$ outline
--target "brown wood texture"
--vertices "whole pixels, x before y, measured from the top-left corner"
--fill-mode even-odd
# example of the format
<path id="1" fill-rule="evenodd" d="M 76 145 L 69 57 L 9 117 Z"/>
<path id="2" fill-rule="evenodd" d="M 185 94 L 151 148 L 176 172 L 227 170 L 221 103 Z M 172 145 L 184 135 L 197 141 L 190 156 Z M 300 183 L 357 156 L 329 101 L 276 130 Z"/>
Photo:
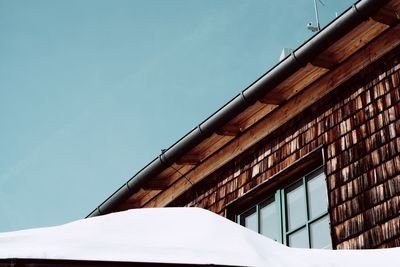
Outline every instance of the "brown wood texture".
<path id="1" fill-rule="evenodd" d="M 171 167 L 166 169 L 120 206 L 119 210 L 135 207 L 180 206 L 201 206 L 224 216 L 228 215 L 227 205 L 245 196 L 251 198 L 258 187 L 277 187 L 280 182 L 278 174 L 320 147 L 324 150 L 333 245 L 338 249 L 355 248 L 382 248 L 400 245 L 399 215 L 400 175 L 400 67 L 399 60 L 400 48 L 396 48 L 400 43 L 400 26 L 388 27 L 395 23 L 392 12 L 382 12 L 373 19 L 367 20 L 324 52 L 313 62 L 308 64 L 261 99 L 193 149 Z M 393 2 L 389 9 L 398 13 L 400 4 Z M 378 59 L 393 49 L 384 59 Z"/>
<path id="2" fill-rule="evenodd" d="M 392 0 L 386 6 L 383 12 L 377 14 L 379 22 L 375 21 L 371 19 L 354 28 L 349 34 L 335 42 L 332 46 L 318 56 L 313 62 L 308 64 L 292 75 L 276 87 L 272 89 L 269 93 L 218 130 L 211 136 L 200 143 L 175 163 L 176 164 L 184 165 L 184 169 L 181 173 L 187 173 L 217 152 L 225 146 L 233 139 L 252 127 L 258 122 L 262 120 L 281 105 L 313 83 L 332 69 L 338 66 L 341 62 L 349 57 L 383 32 L 388 26 L 381 23 L 389 18 L 392 25 L 393 19 L 390 14 L 394 14 L 398 15 L 400 10 L 399 6 L 400 1 L 396 0 Z M 158 189 L 168 186 L 181 179 L 185 180 L 182 176 L 176 175 L 175 169 L 167 168 L 152 179 L 158 180 L 163 179 L 168 180 L 163 182 L 161 181 L 151 182 L 147 185 L 143 185 L 147 193 L 139 195 L 145 195 L 145 200 L 139 198 L 141 203 L 145 203 L 150 200 L 158 194 Z M 336 86 L 343 81 L 343 75 L 338 78 L 333 77 L 331 81 L 324 81 L 329 83 L 328 87 Z M 370 57 L 369 61 L 374 60 L 380 53 L 376 51 L 365 54 Z M 392 31 L 394 38 L 398 38 L 398 31 Z M 344 75 L 352 75 L 352 71 L 344 71 Z M 240 153 L 239 149 L 236 149 L 234 154 Z M 216 161 L 219 165 L 225 162 Z M 365 59 L 360 59 L 365 63 Z"/>
<path id="3" fill-rule="evenodd" d="M 309 85 L 314 82 L 324 74 L 328 72 L 329 70 L 325 68 L 317 67 L 309 63 L 280 84 L 272 92 L 279 92 L 282 98 L 288 99 L 305 88 Z"/>
<path id="4" fill-rule="evenodd" d="M 387 25 L 394 25 L 398 22 L 399 18 L 399 14 L 392 8 L 384 7 L 386 8 L 381 8 L 378 13 L 374 16 L 371 18 L 374 20 Z"/>
<path id="5" fill-rule="evenodd" d="M 324 53 L 334 61 L 340 63 L 362 47 L 371 40 L 378 35 L 383 31 L 389 27 L 385 24 L 375 22 L 377 21 L 370 19 L 363 22 L 356 28 L 325 51 Z"/>
<path id="6" fill-rule="evenodd" d="M 326 53 L 319 55 L 316 59 L 311 62 L 312 65 L 318 67 L 327 69 L 331 69 L 339 63 L 340 62 L 335 61 L 334 57 L 331 55 L 329 55 Z"/>
<path id="7" fill-rule="evenodd" d="M 197 183 L 257 143 L 287 122 L 302 112 L 325 95 L 336 88 L 354 75 L 361 71 L 370 62 L 374 61 L 398 45 L 400 42 L 399 34 L 400 26 L 397 26 L 378 37 L 376 41 L 366 46 L 358 53 L 354 55 L 339 66 L 288 101 L 278 109 L 271 113 L 254 126 L 242 134 L 220 149 L 207 159 L 187 173 L 186 178 L 182 178 L 174 183 L 160 194 L 155 197 L 144 206 L 148 207 L 165 206 L 193 186 L 188 182 L 188 178 L 193 183 Z M 291 159 L 285 159 L 281 164 L 290 164 Z M 292 144 L 291 151 L 299 145 Z"/>
<path id="8" fill-rule="evenodd" d="M 267 93 L 266 95 L 259 99 L 259 102 L 264 103 L 262 104 L 278 105 L 282 104 L 283 102 L 287 100 L 287 99 L 284 98 L 282 94 L 274 92 L 270 91 L 272 92 Z"/>
<path id="9" fill-rule="evenodd" d="M 400 241 L 400 60 L 400 46 L 383 58 L 363 70 L 351 79 L 314 104 L 261 141 L 211 175 L 186 191 L 183 195 L 171 202 L 169 206 L 200 206 L 227 217 L 230 202 L 237 206 L 241 202 L 247 204 L 259 197 L 255 192 L 259 188 L 278 187 L 280 182 L 278 173 L 292 166 L 296 162 L 322 146 L 324 151 L 328 193 L 333 245 L 338 249 L 363 248 L 381 248 L 399 246 Z M 268 190 L 263 190 L 262 194 L 268 195 Z M 234 207 L 231 211 L 242 207 Z"/>

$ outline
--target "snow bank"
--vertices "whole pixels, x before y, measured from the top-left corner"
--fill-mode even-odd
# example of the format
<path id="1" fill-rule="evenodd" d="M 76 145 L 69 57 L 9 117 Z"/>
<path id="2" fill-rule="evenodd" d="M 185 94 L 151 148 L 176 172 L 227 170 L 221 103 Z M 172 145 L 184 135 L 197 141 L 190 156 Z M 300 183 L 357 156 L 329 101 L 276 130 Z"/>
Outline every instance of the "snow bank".
<path id="1" fill-rule="evenodd" d="M 279 266 L 286 267 L 290 266 L 303 267 L 321 266 L 328 267 L 380 266 L 391 265 L 400 259 L 400 248 L 379 250 L 346 251 L 313 250 L 288 248 L 211 212 L 197 208 L 156 208 L 152 209 L 136 209 L 77 221 L 60 226 L 27 230 L 5 233 L 0 233 L 0 258 L 58 259 L 167 263 L 211 264 L 242 266 Z"/>

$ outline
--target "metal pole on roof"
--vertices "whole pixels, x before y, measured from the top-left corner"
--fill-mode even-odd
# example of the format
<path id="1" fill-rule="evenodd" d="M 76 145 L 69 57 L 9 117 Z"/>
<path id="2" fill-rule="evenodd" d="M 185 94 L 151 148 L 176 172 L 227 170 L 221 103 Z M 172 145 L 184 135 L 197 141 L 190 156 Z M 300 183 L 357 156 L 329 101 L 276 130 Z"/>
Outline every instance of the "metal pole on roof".
<path id="1" fill-rule="evenodd" d="M 317 31 L 320 31 L 321 30 L 319 16 L 317 2 L 318 1 L 314 0 L 314 6 L 316 18 L 317 27 Z"/>

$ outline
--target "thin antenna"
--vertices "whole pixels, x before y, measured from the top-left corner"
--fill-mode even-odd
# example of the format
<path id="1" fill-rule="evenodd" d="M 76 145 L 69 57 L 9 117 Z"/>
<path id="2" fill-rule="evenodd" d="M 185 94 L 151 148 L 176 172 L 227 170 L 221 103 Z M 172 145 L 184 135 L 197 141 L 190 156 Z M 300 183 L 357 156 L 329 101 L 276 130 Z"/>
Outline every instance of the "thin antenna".
<path id="1" fill-rule="evenodd" d="M 312 32 L 319 32 L 321 30 L 319 16 L 317 1 L 317 0 L 314 0 L 314 8 L 316 19 L 316 26 L 314 26 L 312 22 L 309 22 L 307 25 L 307 29 L 311 31 Z M 320 0 L 318 0 L 320 3 L 325 6 L 325 4 Z"/>
<path id="2" fill-rule="evenodd" d="M 318 8 L 316 0 L 314 0 L 314 6 L 316 18 L 317 27 L 317 31 L 320 31 L 321 27 L 320 29 L 320 22 L 319 17 Z"/>

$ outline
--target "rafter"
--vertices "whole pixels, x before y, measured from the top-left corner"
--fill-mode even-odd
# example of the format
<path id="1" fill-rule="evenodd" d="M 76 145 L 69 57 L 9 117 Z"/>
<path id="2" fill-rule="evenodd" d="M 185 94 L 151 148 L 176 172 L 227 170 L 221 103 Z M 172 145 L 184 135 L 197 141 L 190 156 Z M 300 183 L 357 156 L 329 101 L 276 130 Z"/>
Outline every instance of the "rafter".
<path id="1" fill-rule="evenodd" d="M 286 100 L 281 94 L 273 92 L 270 92 L 266 94 L 266 95 L 259 99 L 259 103 L 260 102 L 264 104 L 275 105 L 280 105 Z"/>
<path id="2" fill-rule="evenodd" d="M 203 157 L 202 155 L 198 154 L 185 154 L 185 155 L 180 158 L 180 159 L 176 161 L 176 164 L 181 165 L 196 165 L 200 163 Z"/>
<path id="3" fill-rule="evenodd" d="M 380 23 L 385 24 L 391 26 L 396 25 L 399 21 L 399 14 L 398 14 L 394 11 L 388 8 L 384 7 L 379 10 L 377 14 L 372 17 L 372 19 Z"/>
<path id="4" fill-rule="evenodd" d="M 147 181 L 145 185 L 144 185 L 141 187 L 145 190 L 163 190 L 167 188 L 170 184 L 170 183 L 169 179 L 152 179 L 148 181 Z"/>
<path id="5" fill-rule="evenodd" d="M 313 66 L 326 69 L 333 69 L 338 63 L 334 58 L 334 57 L 327 55 L 323 54 L 321 54 L 316 57 L 311 63 Z"/>
<path id="6" fill-rule="evenodd" d="M 217 131 L 215 132 L 219 135 L 228 136 L 236 136 L 240 134 L 242 132 L 240 127 L 236 125 L 228 124 L 227 124 L 223 126 Z"/>

